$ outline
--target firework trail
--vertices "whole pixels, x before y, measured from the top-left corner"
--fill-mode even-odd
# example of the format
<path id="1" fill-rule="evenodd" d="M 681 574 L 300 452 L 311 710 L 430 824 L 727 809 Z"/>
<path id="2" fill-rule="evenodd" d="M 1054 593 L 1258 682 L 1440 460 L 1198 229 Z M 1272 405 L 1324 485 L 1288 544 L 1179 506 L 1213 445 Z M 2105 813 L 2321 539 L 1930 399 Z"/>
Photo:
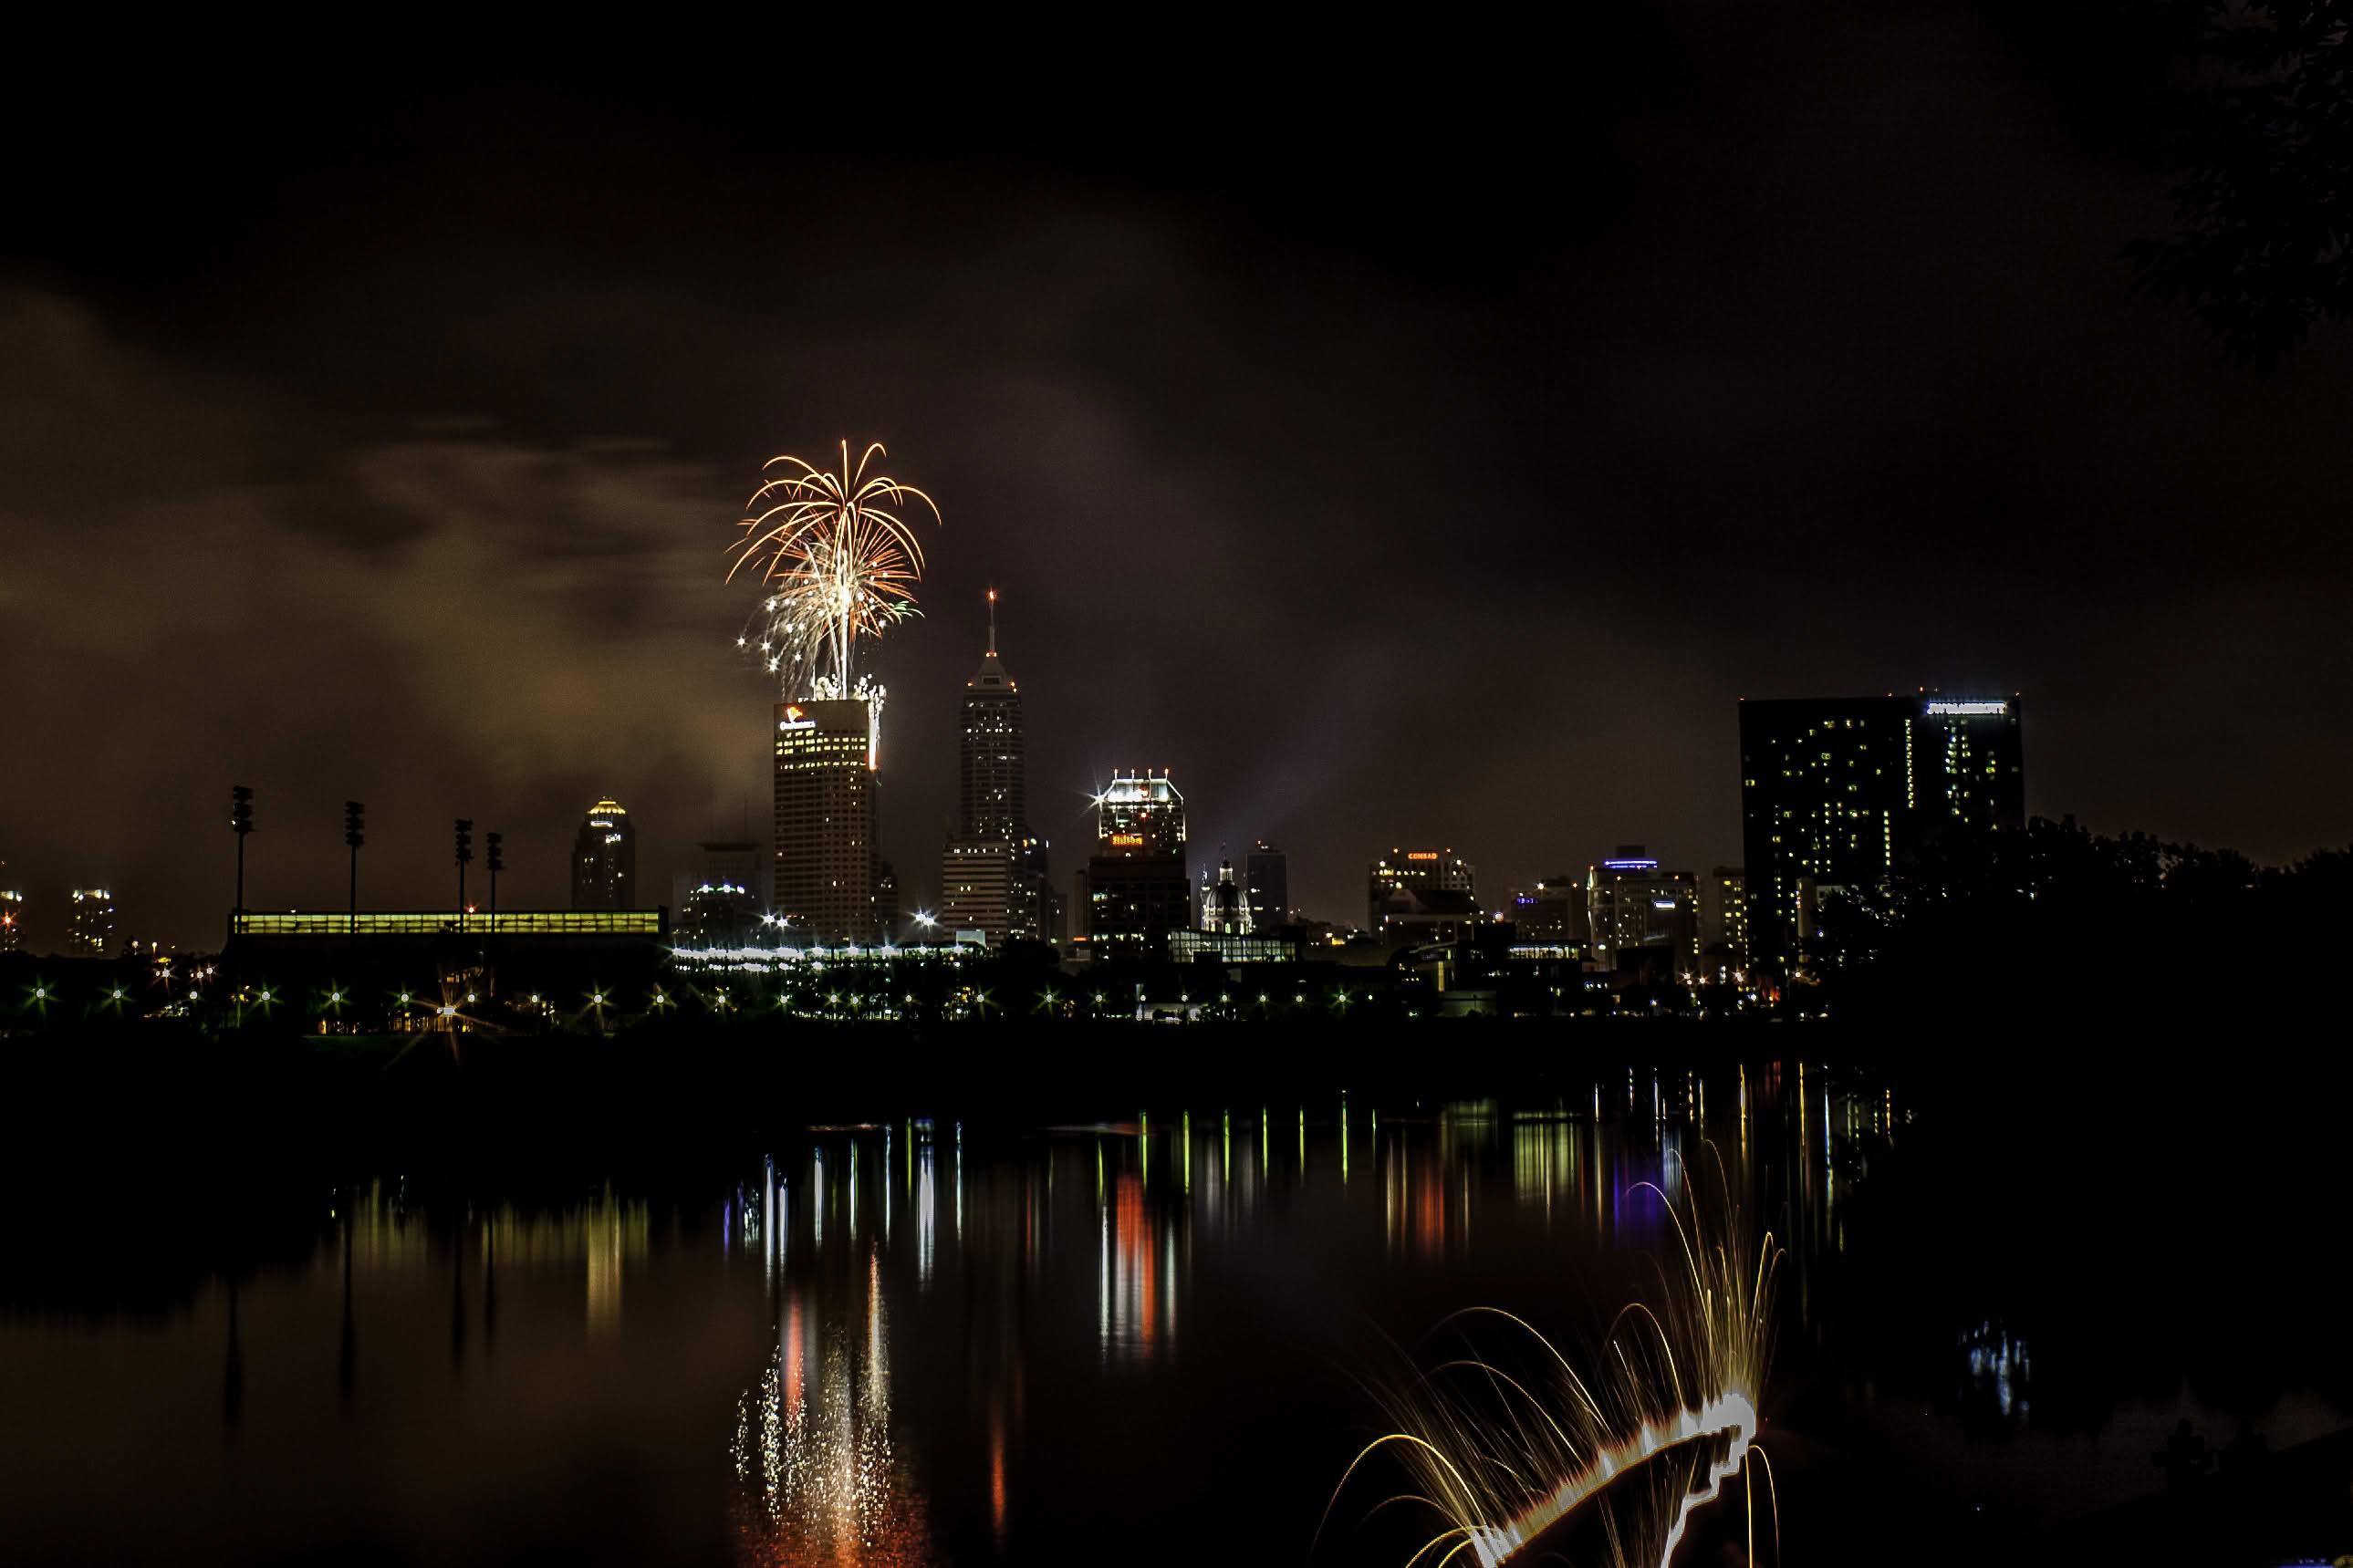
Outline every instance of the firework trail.
<path id="1" fill-rule="evenodd" d="M 881 637 L 890 626 L 917 615 L 913 594 L 925 563 L 920 541 L 908 521 L 917 501 L 939 521 L 938 508 L 926 492 L 869 468 L 885 451 L 881 443 L 870 444 L 853 463 L 846 439 L 841 442 L 838 472 L 787 455 L 763 465 L 767 477 L 748 501 L 727 580 L 756 563 L 767 594 L 737 645 L 754 647 L 768 672 L 778 676 L 786 696 L 847 697 L 859 691 L 854 662 L 858 641 Z"/>
<path id="2" fill-rule="evenodd" d="M 1604 1560 L 1621 1568 L 1668 1564 L 1694 1513 L 1715 1499 L 1726 1480 L 1748 1479 L 1769 1354 L 1772 1288 L 1778 1250 L 1769 1234 L 1750 1248 L 1718 1161 L 1721 1216 L 1704 1225 L 1695 1194 L 1682 1209 L 1650 1183 L 1675 1225 L 1681 1268 L 1662 1266 L 1659 1304 L 1634 1303 L 1620 1310 L 1586 1376 L 1526 1321 L 1493 1308 L 1472 1309 L 1455 1320 L 1494 1319 L 1508 1327 L 1526 1356 L 1501 1363 L 1470 1352 L 1398 1386 L 1372 1390 L 1392 1429 L 1358 1452 L 1334 1494 L 1335 1505 L 1354 1472 L 1377 1451 L 1395 1453 L 1411 1485 L 1379 1506 L 1415 1505 L 1435 1515 L 1442 1526 L 1409 1560 L 1410 1568 L 1475 1563 L 1482 1568 L 1553 1559 L 1571 1536 L 1598 1541 Z"/>

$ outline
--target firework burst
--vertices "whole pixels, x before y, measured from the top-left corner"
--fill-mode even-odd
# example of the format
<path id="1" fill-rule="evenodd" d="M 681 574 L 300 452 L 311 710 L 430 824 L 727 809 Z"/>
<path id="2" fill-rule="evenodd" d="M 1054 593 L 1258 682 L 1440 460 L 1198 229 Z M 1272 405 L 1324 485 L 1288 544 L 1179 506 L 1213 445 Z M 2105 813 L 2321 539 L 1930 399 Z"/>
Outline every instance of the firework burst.
<path id="1" fill-rule="evenodd" d="M 1473 1563 L 1484 1568 L 1555 1559 L 1577 1538 L 1598 1558 L 1621 1568 L 1668 1564 L 1694 1512 L 1716 1498 L 1726 1480 L 1748 1480 L 1767 1360 L 1777 1248 L 1769 1234 L 1751 1248 L 1718 1165 L 1723 1208 L 1704 1222 L 1695 1194 L 1680 1208 L 1650 1183 L 1675 1224 L 1681 1268 L 1662 1267 L 1660 1300 L 1624 1308 L 1586 1375 L 1524 1320 L 1493 1309 L 1472 1309 L 1457 1319 L 1502 1322 L 1518 1353 L 1489 1358 L 1475 1348 L 1404 1383 L 1373 1391 L 1392 1428 L 1356 1455 L 1340 1486 L 1377 1452 L 1394 1451 L 1413 1485 L 1387 1502 L 1427 1509 L 1443 1526 L 1414 1553 L 1413 1568 Z"/>
<path id="2" fill-rule="evenodd" d="M 797 457 L 779 456 L 763 466 L 766 478 L 748 501 L 728 579 L 756 564 L 767 593 L 737 646 L 756 651 L 767 670 L 778 677 L 788 696 L 851 696 L 859 688 L 853 664 L 859 640 L 879 637 L 891 626 L 918 615 L 913 597 L 925 562 L 920 541 L 909 521 L 917 502 L 939 521 L 939 508 L 924 491 L 869 468 L 885 451 L 881 443 L 872 443 L 853 460 L 844 439 L 838 469 L 821 468 Z"/>

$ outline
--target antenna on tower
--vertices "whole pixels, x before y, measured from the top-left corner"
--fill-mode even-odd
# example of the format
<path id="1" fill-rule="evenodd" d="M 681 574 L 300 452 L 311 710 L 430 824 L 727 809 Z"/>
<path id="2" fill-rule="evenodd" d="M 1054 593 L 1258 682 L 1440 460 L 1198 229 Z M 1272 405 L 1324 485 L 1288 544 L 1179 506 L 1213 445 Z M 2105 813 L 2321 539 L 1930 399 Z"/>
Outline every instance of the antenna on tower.
<path id="1" fill-rule="evenodd" d="M 987 591 L 988 615 L 988 637 L 987 653 L 993 658 L 997 652 L 996 610 L 997 591 L 991 586 Z"/>

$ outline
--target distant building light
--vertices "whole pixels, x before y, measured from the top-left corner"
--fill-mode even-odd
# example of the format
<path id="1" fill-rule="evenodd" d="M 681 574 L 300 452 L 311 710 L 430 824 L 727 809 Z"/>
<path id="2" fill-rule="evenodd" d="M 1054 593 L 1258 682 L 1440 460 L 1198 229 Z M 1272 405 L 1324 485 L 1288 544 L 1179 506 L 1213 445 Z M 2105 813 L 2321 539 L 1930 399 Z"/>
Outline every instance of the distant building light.
<path id="1" fill-rule="evenodd" d="M 1661 863 L 1656 858 L 1609 858 L 1601 863 L 1604 869 L 1617 871 L 1638 870 L 1656 870 Z"/>
<path id="2" fill-rule="evenodd" d="M 2005 700 L 1929 700 L 1925 707 L 1929 716 L 2002 716 L 2007 714 L 2008 705 Z"/>

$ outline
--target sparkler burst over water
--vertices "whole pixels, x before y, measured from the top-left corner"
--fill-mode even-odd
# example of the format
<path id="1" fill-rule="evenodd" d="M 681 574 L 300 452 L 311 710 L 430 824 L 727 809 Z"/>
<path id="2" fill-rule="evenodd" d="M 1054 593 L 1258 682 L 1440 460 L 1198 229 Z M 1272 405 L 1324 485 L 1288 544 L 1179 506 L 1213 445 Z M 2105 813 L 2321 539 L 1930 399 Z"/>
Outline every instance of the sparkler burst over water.
<path id="1" fill-rule="evenodd" d="M 765 480 L 749 500 L 727 579 L 755 563 L 768 592 L 737 645 L 756 654 L 789 697 L 830 698 L 869 694 L 853 669 L 858 641 L 878 637 L 892 626 L 918 615 L 913 595 L 925 562 L 920 541 L 909 521 L 917 502 L 939 520 L 937 505 L 921 489 L 869 469 L 885 453 L 881 443 L 871 443 L 853 460 L 844 439 L 837 472 L 787 454 L 764 464 Z"/>
<path id="2" fill-rule="evenodd" d="M 1749 1500 L 1749 1561 L 1755 1561 L 1756 1480 L 1751 1469 L 1769 1351 L 1773 1281 L 1778 1250 L 1769 1234 L 1751 1248 L 1717 1160 L 1721 1212 L 1706 1219 L 1694 1194 L 1681 1208 L 1652 1183 L 1636 1188 L 1655 1194 L 1673 1222 L 1681 1266 L 1661 1265 L 1658 1304 L 1634 1302 L 1620 1310 L 1586 1374 L 1525 1321 L 1493 1308 L 1471 1309 L 1449 1322 L 1503 1330 L 1520 1356 L 1491 1359 L 1472 1349 L 1399 1386 L 1373 1389 L 1392 1429 L 1358 1452 L 1334 1494 L 1335 1505 L 1357 1469 L 1381 1452 L 1395 1455 L 1411 1485 L 1378 1507 L 1413 1507 L 1434 1514 L 1443 1526 L 1409 1558 L 1409 1568 L 1474 1563 L 1484 1568 L 1570 1558 L 1570 1545 L 1617 1568 L 1668 1564 L 1694 1512 L 1715 1500 L 1726 1480 L 1742 1479 Z"/>

